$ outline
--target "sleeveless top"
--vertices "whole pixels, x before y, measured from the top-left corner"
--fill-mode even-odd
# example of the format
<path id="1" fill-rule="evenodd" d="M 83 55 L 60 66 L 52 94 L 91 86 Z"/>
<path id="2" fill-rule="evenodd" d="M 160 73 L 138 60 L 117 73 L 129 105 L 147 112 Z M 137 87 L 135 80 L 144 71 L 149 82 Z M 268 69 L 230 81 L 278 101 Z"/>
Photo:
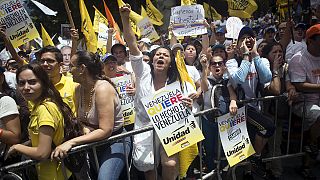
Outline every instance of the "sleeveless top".
<path id="1" fill-rule="evenodd" d="M 77 114 L 83 124 L 88 127 L 91 131 L 97 129 L 98 129 L 99 126 L 98 113 L 95 102 L 95 89 L 99 86 L 106 83 L 110 83 L 108 81 L 104 80 L 99 80 L 96 84 L 93 90 L 94 91 L 92 96 L 91 107 L 88 112 L 87 115 L 87 119 L 84 118 L 86 113 L 81 100 L 78 104 L 78 110 Z M 113 132 L 114 132 L 120 129 L 123 125 L 124 120 L 123 118 L 120 101 L 119 95 L 116 93 L 116 97 L 114 111 L 114 123 Z M 80 97 L 84 96 L 84 90 L 80 85 Z"/>

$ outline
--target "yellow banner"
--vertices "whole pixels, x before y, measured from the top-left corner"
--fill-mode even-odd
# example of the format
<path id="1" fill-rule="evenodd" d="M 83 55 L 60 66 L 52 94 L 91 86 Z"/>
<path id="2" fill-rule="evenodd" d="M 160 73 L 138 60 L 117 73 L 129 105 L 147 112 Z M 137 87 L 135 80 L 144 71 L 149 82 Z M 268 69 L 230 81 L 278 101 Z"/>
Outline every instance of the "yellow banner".
<path id="1" fill-rule="evenodd" d="M 54 44 L 51 38 L 43 26 L 41 22 L 41 33 L 42 43 L 43 47 L 48 46 L 54 46 Z"/>
<path id="2" fill-rule="evenodd" d="M 163 14 L 154 6 L 150 0 L 146 0 L 146 10 L 141 4 L 141 14 L 143 17 L 147 17 L 149 18 L 151 23 L 155 25 L 160 26 L 164 23 L 162 22 L 163 16 Z"/>
<path id="3" fill-rule="evenodd" d="M 251 15 L 256 11 L 258 7 L 254 0 L 228 0 L 228 11 L 230 16 L 238 17 L 243 18 L 251 18 Z"/>
<path id="4" fill-rule="evenodd" d="M 81 18 L 81 30 L 83 33 L 85 37 L 86 41 L 87 51 L 95 53 L 97 50 L 97 38 L 93 29 L 92 22 L 88 13 L 87 9 L 85 5 L 84 0 L 79 0 L 79 6 Z"/>
<path id="5" fill-rule="evenodd" d="M 195 0 L 181 0 L 181 5 L 192 5 L 197 3 L 197 1 Z"/>
<path id="6" fill-rule="evenodd" d="M 205 13 L 205 17 L 210 19 L 217 20 L 221 20 L 222 17 L 221 16 L 214 8 L 205 2 L 203 2 L 203 5 Z"/>
<path id="7" fill-rule="evenodd" d="M 94 32 L 98 32 L 99 30 L 99 23 L 102 23 L 106 25 L 107 27 L 108 25 L 108 21 L 106 17 L 94 6 L 92 7 L 95 9 L 95 13 L 93 26 Z"/>
<path id="8" fill-rule="evenodd" d="M 20 0 L 8 0 L 4 1 L 0 1 L 0 24 L 2 24 L 6 26 L 6 34 L 9 39 L 14 47 L 17 48 L 17 47 L 26 43 L 36 38 L 40 37 L 38 32 L 23 5 L 23 2 Z"/>

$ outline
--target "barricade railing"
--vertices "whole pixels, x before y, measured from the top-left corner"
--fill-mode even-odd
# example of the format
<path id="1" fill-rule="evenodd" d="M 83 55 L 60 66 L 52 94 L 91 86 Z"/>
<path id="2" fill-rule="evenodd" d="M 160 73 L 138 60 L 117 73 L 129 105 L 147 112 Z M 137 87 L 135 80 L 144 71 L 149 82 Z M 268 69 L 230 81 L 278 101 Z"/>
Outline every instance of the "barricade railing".
<path id="1" fill-rule="evenodd" d="M 134 135 L 153 130 L 154 132 L 154 129 L 152 125 L 148 125 L 148 126 L 141 128 L 116 135 L 112 136 L 107 139 L 90 143 L 85 144 L 76 146 L 72 148 L 68 151 L 68 155 L 82 151 L 86 151 L 92 149 L 94 153 L 94 159 L 97 170 L 99 169 L 99 165 L 96 153 L 95 152 L 95 147 L 103 145 L 116 141 L 123 139 L 124 147 L 126 147 L 124 140 L 124 138 L 133 136 Z M 32 166 L 40 162 L 41 161 L 35 160 L 30 160 L 32 159 L 0 167 L 0 175 L 4 173 L 11 173 L 21 169 L 23 169 L 27 167 Z M 200 116 L 208 112 L 217 110 L 217 108 L 212 108 L 192 114 L 196 117 Z M 130 180 L 130 173 L 128 160 L 128 156 L 127 155 L 125 156 L 126 162 L 126 168 L 127 178 Z M 153 156 L 155 157 L 155 166 L 154 170 L 157 171 L 156 162 L 157 156 Z M 126 149 L 123 151 L 126 152 Z M 156 149 L 153 150 L 157 151 Z M 157 155 L 157 153 L 154 154 Z M 154 134 L 155 136 L 155 131 Z M 48 160 L 43 160 L 46 161 Z"/>
<path id="2" fill-rule="evenodd" d="M 154 126 L 150 125 L 145 127 L 109 137 L 108 139 L 76 146 L 71 149 L 67 154 L 70 154 L 91 149 L 95 152 L 95 147 L 99 146 L 123 139 L 124 147 L 126 147 L 125 143 L 124 138 L 128 137 L 145 132 L 153 130 L 154 132 L 154 139 L 155 137 L 155 132 L 153 127 Z M 221 174 L 220 164 L 222 152 L 221 151 L 221 146 L 220 137 L 218 137 L 218 149 L 217 153 L 216 168 L 210 172 L 203 176 L 202 167 L 202 148 L 199 148 L 200 164 L 200 179 L 207 179 L 215 175 L 217 175 L 218 180 L 222 180 L 220 172 Z M 289 154 L 290 144 L 291 125 L 292 115 L 291 117 L 292 110 L 290 105 L 289 123 L 288 125 L 287 150 L 285 155 L 275 157 L 271 157 L 263 159 L 264 162 L 271 161 L 277 159 L 281 159 L 295 157 L 304 155 L 303 151 L 302 153 L 303 126 L 301 132 L 301 140 L 300 149 L 299 153 Z M 33 160 L 24 160 L 26 161 L 16 163 L 2 167 L 0 167 L 0 175 L 4 172 L 14 172 L 21 169 L 34 165 L 40 161 Z M 237 101 L 237 104 L 247 104 L 252 102 L 272 100 L 276 100 L 275 124 L 278 119 L 277 116 L 278 99 L 288 97 L 284 94 L 279 96 L 267 96 L 259 98 L 254 98 L 246 100 L 241 100 Z M 213 108 L 207 109 L 193 114 L 196 117 L 200 117 L 199 125 L 201 128 L 201 116 L 211 111 L 218 111 L 219 109 L 213 102 Z M 236 179 L 235 171 L 237 167 L 248 164 L 247 162 L 243 162 L 234 166 L 231 170 L 232 178 Z M 129 167 L 128 156 L 125 156 L 126 162 L 126 171 L 128 179 L 130 180 L 130 171 Z M 157 173 L 157 156 L 154 156 L 154 169 Z M 97 170 L 99 169 L 99 165 L 98 160 L 95 154 L 94 159 Z M 213 87 L 213 92 L 215 92 L 219 88 L 224 87 L 221 85 L 217 85 Z M 302 125 L 304 120 L 305 106 L 303 112 Z M 214 101 L 214 93 L 212 93 L 211 96 L 211 100 Z M 199 142 L 199 146 L 201 147 L 202 142 Z M 158 149 L 154 149 L 155 153 Z M 153 154 L 158 155 L 158 152 Z"/>

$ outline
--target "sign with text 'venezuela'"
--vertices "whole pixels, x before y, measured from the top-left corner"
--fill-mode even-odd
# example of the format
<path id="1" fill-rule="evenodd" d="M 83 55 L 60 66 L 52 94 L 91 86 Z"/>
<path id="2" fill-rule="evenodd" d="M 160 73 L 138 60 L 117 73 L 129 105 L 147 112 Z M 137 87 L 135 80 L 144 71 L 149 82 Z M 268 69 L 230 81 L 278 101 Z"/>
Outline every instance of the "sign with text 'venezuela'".
<path id="1" fill-rule="evenodd" d="M 6 34 L 9 39 L 15 48 L 21 45 L 38 37 L 39 37 L 38 31 L 37 30 L 27 12 L 23 6 L 23 3 L 19 0 L 1 0 L 0 3 L 0 24 L 5 24 L 6 28 Z"/>
<path id="2" fill-rule="evenodd" d="M 255 153 L 249 137 L 247 132 L 246 121 L 245 107 L 241 107 L 243 108 L 240 108 L 235 116 L 231 116 L 229 113 L 222 116 L 218 117 L 218 127 L 219 129 L 220 137 L 224 152 L 230 166 L 231 167 L 245 159 Z"/>
<path id="3" fill-rule="evenodd" d="M 153 94 L 146 97 L 142 98 L 142 102 L 147 113 L 162 144 L 167 155 L 170 156 L 177 153 L 186 148 L 204 139 L 204 137 L 190 109 L 185 106 L 182 102 L 183 94 L 181 90 L 179 82 L 175 82 L 157 91 Z"/>
<path id="4" fill-rule="evenodd" d="M 121 108 L 123 112 L 124 121 L 124 125 L 126 125 L 133 124 L 135 119 L 134 99 L 134 96 L 131 96 L 126 93 L 126 86 L 132 84 L 132 80 L 130 75 L 125 75 L 119 77 L 111 78 L 112 81 L 115 85 L 118 92 L 121 97 L 120 100 L 121 104 Z"/>
<path id="5" fill-rule="evenodd" d="M 170 22 L 173 23 L 173 34 L 176 36 L 188 36 L 199 35 L 207 33 L 207 29 L 204 24 L 204 18 L 205 20 L 204 14 L 204 10 L 203 6 L 198 4 L 199 5 L 180 6 L 172 7 L 171 9 L 171 13 Z"/>

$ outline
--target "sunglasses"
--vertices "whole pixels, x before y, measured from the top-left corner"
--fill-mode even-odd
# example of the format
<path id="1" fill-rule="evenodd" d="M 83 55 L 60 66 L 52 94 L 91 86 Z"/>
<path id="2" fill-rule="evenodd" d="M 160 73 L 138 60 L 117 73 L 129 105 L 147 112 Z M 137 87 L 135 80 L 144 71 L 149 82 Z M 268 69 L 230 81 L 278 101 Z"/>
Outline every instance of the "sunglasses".
<path id="1" fill-rule="evenodd" d="M 219 61 L 221 62 L 210 62 L 210 66 L 222 66 L 223 65 L 223 61 Z"/>

